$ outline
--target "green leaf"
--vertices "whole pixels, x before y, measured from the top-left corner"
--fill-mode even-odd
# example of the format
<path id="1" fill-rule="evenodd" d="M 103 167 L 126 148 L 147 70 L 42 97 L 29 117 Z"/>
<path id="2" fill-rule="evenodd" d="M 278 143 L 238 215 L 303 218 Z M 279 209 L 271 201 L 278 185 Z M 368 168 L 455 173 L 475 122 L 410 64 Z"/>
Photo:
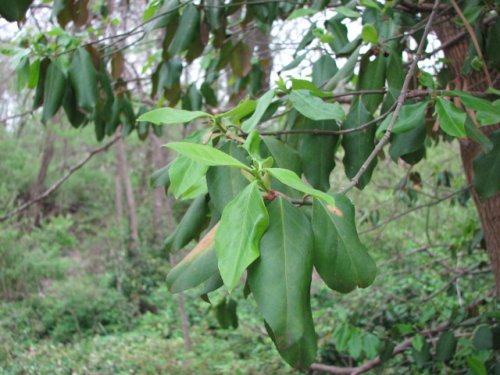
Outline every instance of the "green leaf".
<path id="1" fill-rule="evenodd" d="M 228 166 L 250 170 L 247 166 L 231 156 L 211 146 L 204 145 L 185 142 L 175 142 L 165 145 L 165 146 L 185 156 L 208 166 Z"/>
<path id="2" fill-rule="evenodd" d="M 487 371 L 484 362 L 479 358 L 475 356 L 470 356 L 468 357 L 467 358 L 467 365 L 474 375 L 487 375 Z"/>
<path id="3" fill-rule="evenodd" d="M 238 318 L 236 310 L 237 308 L 237 304 L 235 300 L 229 298 L 229 299 L 224 298 L 221 302 L 214 306 L 214 312 L 217 320 L 222 329 L 227 329 L 231 327 L 234 329 L 238 328 Z"/>
<path id="4" fill-rule="evenodd" d="M 210 167 L 206 175 L 208 190 L 213 204 L 218 215 L 221 215 L 226 205 L 240 193 L 250 182 L 241 174 L 240 170 L 230 167 L 220 166 L 218 167 Z M 246 152 L 241 148 L 237 146 L 235 142 L 226 142 L 220 149 L 246 164 Z"/>
<path id="5" fill-rule="evenodd" d="M 298 175 L 300 175 L 302 171 L 302 162 L 300 156 L 297 151 L 281 141 L 273 137 L 266 136 L 262 138 L 270 154 L 273 158 L 277 167 L 283 168 L 290 169 Z"/>
<path id="6" fill-rule="evenodd" d="M 351 18 L 356 18 L 360 17 L 360 13 L 348 7 L 344 6 L 339 6 L 334 8 L 334 11 L 346 17 Z"/>
<path id="7" fill-rule="evenodd" d="M 357 87 L 358 90 L 379 90 L 384 88 L 387 73 L 387 58 L 380 54 L 371 62 L 368 55 L 364 55 L 361 61 L 359 76 Z M 383 99 L 383 94 L 368 94 L 360 97 L 367 110 L 373 114 L 376 111 Z"/>
<path id="8" fill-rule="evenodd" d="M 493 103 L 493 108 L 490 110 L 486 112 L 487 111 L 481 111 L 477 112 L 477 118 L 480 123 L 484 126 L 489 125 L 493 125 L 499 123 L 500 123 L 500 100 L 498 100 Z"/>
<path id="9" fill-rule="evenodd" d="M 314 236 L 314 266 L 326 284 L 332 289 L 344 293 L 350 292 L 357 287 L 366 288 L 374 281 L 376 274 L 376 266 L 359 239 L 355 224 L 355 210 L 349 199 L 343 195 L 337 194 L 333 196 L 336 202 L 336 208 L 330 207 L 315 199 L 313 204 L 312 225 Z"/>
<path id="10" fill-rule="evenodd" d="M 436 345 L 436 359 L 441 362 L 446 362 L 452 359 L 455 352 L 456 351 L 457 341 L 452 331 L 447 331 L 443 332 L 440 336 Z"/>
<path id="11" fill-rule="evenodd" d="M 184 9 L 179 21 L 179 26 L 177 29 L 174 37 L 168 48 L 168 53 L 171 55 L 175 55 L 180 53 L 188 49 L 195 36 L 199 31 L 200 19 L 200 13 L 194 4 L 190 3 Z"/>
<path id="12" fill-rule="evenodd" d="M 349 57 L 348 59 L 339 71 L 324 85 L 323 90 L 333 90 L 342 82 L 348 78 L 352 76 L 355 67 L 358 61 L 359 54 L 361 47 L 360 45 Z"/>
<path id="13" fill-rule="evenodd" d="M 84 113 L 80 111 L 77 106 L 75 94 L 71 85 L 66 85 L 65 93 L 63 99 L 62 105 L 68 119 L 71 124 L 74 128 L 78 128 L 86 121 L 86 117 Z"/>
<path id="14" fill-rule="evenodd" d="M 61 106 L 65 90 L 66 78 L 62 70 L 57 61 L 52 61 L 48 67 L 45 79 L 43 102 L 44 103 L 42 115 L 42 122 L 45 123 L 53 117 Z"/>
<path id="15" fill-rule="evenodd" d="M 365 24 L 362 29 L 362 30 L 361 36 L 363 40 L 364 41 L 368 43 L 378 44 L 378 33 L 375 27 L 371 24 Z"/>
<path id="16" fill-rule="evenodd" d="M 428 102 L 425 101 L 420 103 L 412 104 L 407 104 L 402 107 L 399 115 L 393 127 L 392 132 L 395 134 L 403 133 L 409 131 L 418 127 L 425 126 L 425 116 L 427 108 Z M 383 132 L 386 131 L 389 125 L 392 120 L 394 112 L 388 115 L 377 129 L 377 135 L 379 135 Z"/>
<path id="17" fill-rule="evenodd" d="M 204 177 L 207 171 L 208 167 L 207 165 L 194 160 L 185 156 L 180 156 L 172 163 L 169 169 L 169 174 L 172 192 L 177 199 L 181 198 L 185 194 L 198 184 L 200 180 Z"/>
<path id="18" fill-rule="evenodd" d="M 465 126 L 466 114 L 462 111 L 455 107 L 451 102 L 440 97 L 437 97 L 436 103 L 435 107 L 439 122 L 442 130 L 449 135 L 462 138 L 466 136 L 465 130 Z"/>
<path id="19" fill-rule="evenodd" d="M 208 206 L 206 196 L 200 196 L 193 201 L 176 227 L 174 232 L 169 235 L 164 242 L 164 246 L 167 251 L 178 251 L 185 247 L 187 244 L 198 236 L 204 224 L 206 224 L 208 211 Z"/>
<path id="20" fill-rule="evenodd" d="M 269 228 L 264 234 L 260 243 L 261 255 L 249 269 L 249 284 L 259 309 L 271 331 L 271 336 L 280 353 L 289 364 L 296 367 L 306 367 L 315 360 L 316 344 L 315 334 L 310 304 L 310 287 L 312 272 L 312 242 L 310 224 L 305 215 L 297 208 L 279 196 L 268 205 L 269 219 Z"/>
<path id="21" fill-rule="evenodd" d="M 235 107 L 229 111 L 220 115 L 217 115 L 217 117 L 221 117 L 228 118 L 230 122 L 237 126 L 240 126 L 240 121 L 254 112 L 256 109 L 257 102 L 253 100 L 247 98 L 242 101 Z"/>
<path id="22" fill-rule="evenodd" d="M 166 280 L 167 287 L 172 293 L 176 293 L 196 287 L 209 279 L 218 273 L 217 264 L 217 259 L 214 244 L 214 239 L 218 226 L 214 226 L 187 256 L 168 273 Z"/>
<path id="23" fill-rule="evenodd" d="M 289 15 L 287 19 L 288 21 L 303 17 L 310 16 L 311 16 L 317 13 L 318 11 L 315 9 L 299 7 L 300 8 L 297 8 Z"/>
<path id="24" fill-rule="evenodd" d="M 420 335 L 418 334 L 414 336 L 412 340 L 412 346 L 416 351 L 420 352 L 422 349 L 424 345 L 425 341 L 423 337 Z"/>
<path id="25" fill-rule="evenodd" d="M 304 134 L 300 139 L 299 153 L 301 158 L 305 177 L 310 184 L 315 188 L 324 191 L 328 191 L 330 187 L 330 174 L 335 166 L 335 153 L 339 139 L 339 135 L 324 135 Z M 334 121 L 307 121 L 305 128 L 308 129 L 333 130 L 339 130 L 338 124 Z"/>
<path id="26" fill-rule="evenodd" d="M 234 198 L 225 208 L 222 214 L 218 231 L 215 237 L 216 250 L 220 274 L 229 292 L 232 292 L 239 282 L 242 275 L 249 265 L 258 258 L 260 254 L 259 247 L 259 242 L 269 223 L 269 217 L 256 181 L 249 185 Z"/>
<path id="27" fill-rule="evenodd" d="M 10 22 L 18 21 L 22 21 L 25 17 L 25 15 L 33 0 L 2 0 L 0 3 L 0 15 Z"/>
<path id="28" fill-rule="evenodd" d="M 282 183 L 304 193 L 320 199 L 324 201 L 330 205 L 335 206 L 335 201 L 333 197 L 323 192 L 313 188 L 309 186 L 302 181 L 299 176 L 292 171 L 287 169 L 277 168 L 268 168 L 267 170 L 271 176 L 277 179 Z"/>
<path id="29" fill-rule="evenodd" d="M 318 87 L 322 87 L 328 80 L 338 72 L 338 68 L 336 64 L 334 59 L 328 55 L 322 55 L 318 60 L 313 63 L 312 70 L 312 81 L 314 85 Z"/>
<path id="30" fill-rule="evenodd" d="M 258 99 L 255 110 L 252 116 L 248 120 L 244 121 L 241 127 L 243 131 L 248 133 L 254 129 L 258 125 L 267 109 L 271 103 L 275 95 L 275 90 L 268 90 L 262 97 Z"/>
<path id="31" fill-rule="evenodd" d="M 78 48 L 73 54 L 71 63 L 68 72 L 69 79 L 75 93 L 76 101 L 78 108 L 88 113 L 92 112 L 97 103 L 97 88 L 96 73 L 90 54 L 83 48 Z"/>
<path id="32" fill-rule="evenodd" d="M 322 91 L 321 90 L 317 88 L 315 84 L 307 80 L 300 79 L 296 79 L 292 78 L 291 80 L 292 84 L 292 90 L 296 91 L 299 90 L 305 90 L 309 91 L 314 95 L 319 97 L 326 98 L 331 97 L 331 93 L 330 92 Z"/>
<path id="33" fill-rule="evenodd" d="M 488 350 L 492 348 L 493 344 L 493 333 L 490 326 L 485 325 L 481 325 L 476 331 L 473 338 L 473 343 L 476 349 L 481 350 Z"/>
<path id="34" fill-rule="evenodd" d="M 482 149 L 485 153 L 491 151 L 493 148 L 493 144 L 489 138 L 478 128 L 474 124 L 470 117 L 467 117 L 465 124 L 465 130 L 468 137 L 474 141 L 480 144 Z"/>
<path id="35" fill-rule="evenodd" d="M 396 162 L 401 158 L 411 165 L 416 164 L 420 159 L 417 154 L 421 149 L 425 150 L 424 144 L 426 137 L 426 130 L 424 125 L 400 134 L 394 134 L 391 139 L 391 144 L 389 150 L 389 154 L 392 160 Z M 415 156 L 415 158 L 408 159 L 412 156 Z M 422 153 L 421 157 L 425 156 Z"/>
<path id="36" fill-rule="evenodd" d="M 28 78 L 27 85 L 29 89 L 33 89 L 36 88 L 39 80 L 40 74 L 41 65 L 41 61 L 40 59 L 36 59 L 30 64 L 29 74 Z"/>
<path id="37" fill-rule="evenodd" d="M 342 145 L 345 151 L 343 160 L 346 176 L 351 179 L 355 176 L 375 147 L 374 142 L 376 128 L 373 126 L 363 130 L 346 134 L 342 137 Z M 355 100 L 351 107 L 346 120 L 343 125 L 343 129 L 348 129 L 355 128 L 373 119 L 372 115 L 366 108 L 361 100 Z M 363 189 L 369 182 L 374 169 L 377 163 L 377 159 L 375 158 L 361 177 L 357 186 L 359 189 Z"/>
<path id="38" fill-rule="evenodd" d="M 189 111 L 167 107 L 165 108 L 155 109 L 140 116 L 136 121 L 142 121 L 149 122 L 153 123 L 157 125 L 164 125 L 179 124 L 186 123 L 198 118 L 207 117 L 211 117 L 211 115 L 207 113 L 199 111 Z"/>
<path id="39" fill-rule="evenodd" d="M 169 164 L 153 172 L 150 178 L 150 186 L 154 188 L 164 187 L 167 188 L 170 186 L 170 182 L 169 169 L 171 164 L 169 162 Z"/>
<path id="40" fill-rule="evenodd" d="M 261 139 L 260 134 L 257 130 L 253 130 L 253 131 L 249 133 L 242 147 L 245 149 L 252 158 L 253 159 L 258 160 L 261 158 L 260 153 L 260 149 Z"/>
<path id="41" fill-rule="evenodd" d="M 28 56 L 23 56 L 25 57 L 22 57 L 18 64 L 16 68 L 16 73 L 17 77 L 16 86 L 17 91 L 19 91 L 23 89 L 26 85 L 28 81 L 30 73 L 30 62 Z"/>
<path id="42" fill-rule="evenodd" d="M 290 93 L 289 98 L 294 108 L 304 116 L 316 121 L 325 120 L 341 120 L 345 119 L 345 114 L 340 103 L 327 103 L 307 90 L 295 90 Z"/>
<path id="43" fill-rule="evenodd" d="M 483 200 L 491 197 L 500 192 L 500 131 L 497 131 L 491 134 L 490 139 L 493 144 L 493 149 L 489 152 L 481 154 L 473 161 L 474 178 L 473 181 L 476 191 Z"/>

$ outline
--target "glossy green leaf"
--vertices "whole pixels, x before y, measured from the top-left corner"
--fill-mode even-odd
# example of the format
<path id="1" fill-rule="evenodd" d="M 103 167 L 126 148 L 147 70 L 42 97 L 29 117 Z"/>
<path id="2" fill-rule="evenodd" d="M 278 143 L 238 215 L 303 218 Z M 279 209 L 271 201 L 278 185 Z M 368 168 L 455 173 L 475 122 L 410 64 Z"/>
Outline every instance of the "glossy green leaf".
<path id="1" fill-rule="evenodd" d="M 440 97 L 437 97 L 435 107 L 439 122 L 442 130 L 449 135 L 456 137 L 466 137 L 465 126 L 466 114 L 462 111 L 455 107 L 451 102 Z"/>
<path id="2" fill-rule="evenodd" d="M 409 131 L 418 127 L 425 127 L 425 116 L 427 108 L 428 102 L 420 102 L 422 103 L 411 104 L 407 104 L 402 106 L 400 113 L 393 127 L 392 132 L 395 134 L 403 133 Z M 390 113 L 384 120 L 377 129 L 377 135 L 379 135 L 383 132 L 386 131 L 389 125 L 392 120 L 394 113 Z"/>
<path id="3" fill-rule="evenodd" d="M 137 121 L 141 121 L 150 122 L 157 125 L 164 125 L 179 124 L 186 123 L 198 118 L 207 117 L 211 117 L 211 115 L 207 113 L 199 111 L 189 111 L 173 108 L 168 107 L 164 108 L 156 109 L 139 116 Z"/>
<path id="4" fill-rule="evenodd" d="M 184 214 L 181 220 L 176 227 L 174 232 L 169 235 L 164 242 L 164 246 L 167 251 L 178 251 L 185 247 L 187 244 L 198 236 L 204 224 L 206 224 L 208 211 L 208 206 L 206 196 L 200 196 L 193 201 L 186 212 Z"/>
<path id="5" fill-rule="evenodd" d="M 345 63 L 333 77 L 329 79 L 329 81 L 324 85 L 323 90 L 333 90 L 342 82 L 352 76 L 355 67 L 358 61 L 359 54 L 360 52 L 361 46 L 357 47 Z"/>
<path id="6" fill-rule="evenodd" d="M 237 195 L 224 209 L 220 222 L 219 228 L 215 237 L 216 250 L 220 274 L 228 291 L 232 292 L 239 282 L 242 275 L 249 265 L 259 257 L 259 242 L 269 223 L 269 217 L 260 191 L 257 186 L 257 182 L 253 182 Z"/>
<path id="7" fill-rule="evenodd" d="M 294 108 L 299 112 L 306 117 L 316 121 L 325 120 L 341 120 L 345 119 L 345 115 L 344 111 L 339 103 L 329 103 L 325 102 L 320 98 L 314 95 L 308 90 L 295 90 L 290 93 L 289 98 Z"/>
<path id="8" fill-rule="evenodd" d="M 188 192 L 199 183 L 200 179 L 204 177 L 207 171 L 208 167 L 207 165 L 194 160 L 185 156 L 180 156 L 174 160 L 169 169 L 169 173 L 171 189 L 175 197 L 178 199 Z"/>
<path id="9" fill-rule="evenodd" d="M 217 264 L 217 259 L 214 244 L 214 239 L 218 226 L 214 226 L 204 237 L 191 252 L 168 273 L 166 280 L 167 287 L 172 293 L 176 293 L 196 287 L 209 279 L 218 273 Z"/>
<path id="10" fill-rule="evenodd" d="M 332 77 L 338 72 L 338 68 L 336 64 L 334 59 L 328 55 L 322 55 L 318 60 L 313 63 L 312 70 L 312 81 L 317 87 L 321 87 Z"/>
<path id="11" fill-rule="evenodd" d="M 320 199 L 330 205 L 335 206 L 335 201 L 332 196 L 311 187 L 302 181 L 299 176 L 292 171 L 287 169 L 277 168 L 268 168 L 267 170 L 271 176 L 277 179 L 282 183 L 304 193 Z"/>
<path id="12" fill-rule="evenodd" d="M 276 166 L 281 168 L 285 168 L 293 171 L 299 176 L 302 172 L 302 162 L 300 156 L 297 151 L 281 141 L 273 137 L 266 136 L 262 138 L 265 145 L 270 154 L 273 158 Z"/>
<path id="13" fill-rule="evenodd" d="M 292 90 L 296 91 L 301 90 L 305 90 L 309 91 L 314 95 L 319 97 L 326 98 L 331 97 L 331 93 L 330 92 L 322 91 L 316 87 L 316 85 L 310 81 L 301 79 L 296 79 L 292 78 L 291 80 L 292 84 Z"/>
<path id="14" fill-rule="evenodd" d="M 52 61 L 48 67 L 45 80 L 43 102 L 44 103 L 42 115 L 42 122 L 46 123 L 48 121 L 56 114 L 61 105 L 65 90 L 66 78 L 62 70 L 57 61 Z"/>
<path id="15" fill-rule="evenodd" d="M 185 156 L 208 166 L 227 166 L 245 169 L 249 169 L 246 165 L 226 153 L 219 150 L 211 146 L 184 142 L 175 142 L 165 145 L 165 146 Z"/>
<path id="16" fill-rule="evenodd" d="M 357 87 L 358 90 L 380 90 L 384 88 L 387 72 L 387 59 L 382 55 L 377 56 L 373 61 L 370 61 L 369 55 L 364 55 L 361 61 L 359 76 Z M 383 99 L 383 94 L 377 94 L 373 93 L 371 94 L 363 95 L 360 97 L 367 110 L 373 114 L 376 111 Z"/>
<path id="17" fill-rule="evenodd" d="M 77 48 L 73 54 L 70 66 L 68 72 L 69 79 L 75 93 L 76 101 L 78 108 L 88 113 L 92 112 L 96 105 L 97 97 L 97 85 L 96 74 L 90 54 L 83 48 Z"/>
<path id="18" fill-rule="evenodd" d="M 345 151 L 343 162 L 347 178 L 353 178 L 367 159 L 373 150 L 375 146 L 374 142 L 375 138 L 375 127 L 373 126 L 361 131 L 345 134 L 342 139 L 342 145 Z M 351 107 L 346 120 L 343 125 L 343 128 L 348 129 L 355 128 L 373 119 L 372 115 L 366 108 L 361 100 L 355 100 Z M 357 187 L 363 189 L 369 182 L 377 161 L 375 157 L 359 180 Z"/>
<path id="19" fill-rule="evenodd" d="M 439 338 L 436 345 L 436 359 L 441 362 L 447 362 L 452 359 L 457 347 L 457 341 L 452 331 L 449 330 L 442 333 Z"/>
<path id="20" fill-rule="evenodd" d="M 179 26 L 176 30 L 175 35 L 169 46 L 168 51 L 169 55 L 175 55 L 180 53 L 188 49 L 196 34 L 199 30 L 200 20 L 200 13 L 197 7 L 191 3 L 184 7 L 184 9 L 179 21 Z"/>
<path id="21" fill-rule="evenodd" d="M 62 105 L 68 119 L 72 126 L 76 128 L 80 127 L 86 120 L 86 116 L 83 112 L 79 111 L 76 100 L 75 94 L 71 85 L 66 85 L 65 92 L 63 99 Z"/>
<path id="22" fill-rule="evenodd" d="M 317 10 L 309 8 L 305 8 L 301 7 L 300 8 L 296 8 L 288 17 L 287 20 L 292 20 L 303 17 L 310 16 L 311 16 L 317 13 Z"/>
<path id="23" fill-rule="evenodd" d="M 150 178 L 150 186 L 154 188 L 164 187 L 167 188 L 170 186 L 170 180 L 169 169 L 171 164 L 169 162 L 169 164 L 153 172 Z"/>
<path id="24" fill-rule="evenodd" d="M 299 150 L 300 156 L 303 162 L 303 166 L 304 174 L 308 182 L 315 188 L 324 191 L 328 191 L 330 187 L 330 174 L 335 166 L 335 153 L 339 139 L 339 135 L 322 135 L 306 134 L 301 136 Z M 333 131 L 340 129 L 335 121 L 307 121 L 305 129 L 316 129 Z"/>
<path id="25" fill-rule="evenodd" d="M 19 91 L 23 89 L 26 85 L 28 81 L 30 73 L 30 62 L 28 56 L 23 56 L 20 60 L 16 68 L 16 74 L 17 78 L 16 83 L 16 89 Z"/>
<path id="26" fill-rule="evenodd" d="M 247 120 L 243 122 L 241 127 L 243 131 L 248 133 L 254 129 L 260 122 L 264 114 L 271 103 L 275 95 L 275 90 L 270 90 L 263 95 L 263 96 L 258 99 L 255 110 L 251 117 Z"/>
<path id="27" fill-rule="evenodd" d="M 364 42 L 376 44 L 378 43 L 378 33 L 375 27 L 371 24 L 365 24 L 362 29 L 361 36 Z"/>
<path id="28" fill-rule="evenodd" d="M 271 202 L 268 207 L 269 215 L 269 227 L 263 236 L 260 244 L 261 250 L 261 255 L 249 269 L 249 284 L 259 309 L 272 333 L 272 338 L 280 353 L 288 363 L 296 367 L 307 367 L 315 358 L 315 336 L 310 303 L 310 287 L 312 272 L 312 241 L 310 224 L 306 217 L 300 210 L 284 199 L 280 197 Z"/>
<path id="29" fill-rule="evenodd" d="M 396 162 L 401 158 L 411 165 L 416 164 L 426 154 L 421 154 L 420 159 L 417 154 L 421 149 L 425 150 L 424 144 L 426 137 L 426 130 L 424 125 L 400 134 L 394 134 L 391 138 L 391 144 L 389 150 L 389 154 L 392 160 Z"/>
<path id="30" fill-rule="evenodd" d="M 239 127 L 241 119 L 242 119 L 248 116 L 253 113 L 256 109 L 257 102 L 253 100 L 247 98 L 242 101 L 235 107 L 229 111 L 224 113 L 225 114 L 218 115 L 222 117 L 228 118 L 230 122 Z"/>
<path id="31" fill-rule="evenodd" d="M 209 194 L 210 194 L 211 200 L 218 214 L 221 215 L 227 204 L 232 200 L 248 185 L 249 181 L 241 174 L 240 170 L 234 168 L 222 166 L 218 166 L 214 167 L 210 167 L 206 175 Z M 247 156 L 245 151 L 233 142 L 226 142 L 221 148 L 221 150 L 229 154 L 243 163 L 247 163 L 245 159 Z"/>
<path id="32" fill-rule="evenodd" d="M 314 266 L 326 284 L 332 289 L 344 293 L 350 292 L 357 287 L 365 288 L 372 284 L 376 275 L 376 265 L 359 239 L 355 224 L 355 210 L 349 199 L 345 195 L 335 194 L 336 207 L 332 208 L 315 199 L 313 204 L 312 225 L 314 236 Z"/>
<path id="33" fill-rule="evenodd" d="M 243 145 L 243 147 L 253 159 L 258 160 L 261 158 L 260 153 L 260 149 L 261 139 L 260 134 L 258 131 L 254 130 L 253 131 L 249 133 Z"/>
<path id="34" fill-rule="evenodd" d="M 2 0 L 0 3 L 0 15 L 10 22 L 18 21 L 22 21 L 25 17 L 25 15 L 33 0 Z"/>
<path id="35" fill-rule="evenodd" d="M 27 84 L 28 88 L 32 89 L 36 88 L 39 80 L 40 74 L 41 65 L 41 61 L 40 59 L 36 59 L 30 64 L 29 73 Z"/>

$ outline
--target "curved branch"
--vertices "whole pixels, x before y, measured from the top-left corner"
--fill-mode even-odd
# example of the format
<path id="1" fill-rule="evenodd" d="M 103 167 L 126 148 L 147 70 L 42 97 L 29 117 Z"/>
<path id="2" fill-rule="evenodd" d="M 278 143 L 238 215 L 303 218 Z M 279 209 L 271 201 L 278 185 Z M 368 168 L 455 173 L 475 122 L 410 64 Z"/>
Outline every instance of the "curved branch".
<path id="1" fill-rule="evenodd" d="M 27 209 L 34 204 L 46 198 L 56 190 L 74 173 L 81 168 L 95 155 L 102 152 L 107 150 L 116 142 L 122 137 L 119 133 L 116 137 L 104 145 L 89 152 L 86 157 L 76 164 L 70 168 L 68 172 L 43 193 L 36 197 L 23 204 L 17 208 L 1 217 L 0 218 L 0 222 L 6 221 L 12 217 L 17 215 Z"/>
<path id="2" fill-rule="evenodd" d="M 403 105 L 406 99 L 411 81 L 416 70 L 418 61 L 421 59 L 426 41 L 427 36 L 430 32 L 433 20 L 437 12 L 439 6 L 440 0 L 436 0 L 426 25 L 414 59 L 405 78 L 405 80 L 400 94 L 398 98 L 396 108 L 386 131 L 384 135 L 377 144 L 370 155 L 365 161 L 351 181 L 345 188 L 340 191 L 340 193 L 345 193 L 357 185 L 361 177 L 365 172 L 371 163 L 389 140 L 392 133 L 392 130 L 398 118 Z"/>

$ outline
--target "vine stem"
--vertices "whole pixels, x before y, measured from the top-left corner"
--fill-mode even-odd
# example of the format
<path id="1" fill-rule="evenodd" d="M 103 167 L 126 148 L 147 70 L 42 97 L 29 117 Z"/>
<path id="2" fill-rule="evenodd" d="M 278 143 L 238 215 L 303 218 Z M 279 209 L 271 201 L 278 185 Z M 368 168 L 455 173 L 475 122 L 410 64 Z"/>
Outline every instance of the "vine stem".
<path id="1" fill-rule="evenodd" d="M 392 133 L 392 131 L 401 111 L 402 107 L 405 102 L 411 81 L 416 71 L 418 62 L 421 58 L 424 51 L 424 48 L 427 36 L 431 29 L 432 24 L 440 4 L 440 0 L 436 0 L 427 22 L 414 59 L 405 78 L 405 80 L 400 94 L 398 98 L 396 107 L 393 116 L 384 135 L 377 144 L 370 155 L 367 158 L 349 184 L 340 191 L 342 194 L 347 192 L 357 185 L 361 177 L 378 154 L 388 142 Z"/>

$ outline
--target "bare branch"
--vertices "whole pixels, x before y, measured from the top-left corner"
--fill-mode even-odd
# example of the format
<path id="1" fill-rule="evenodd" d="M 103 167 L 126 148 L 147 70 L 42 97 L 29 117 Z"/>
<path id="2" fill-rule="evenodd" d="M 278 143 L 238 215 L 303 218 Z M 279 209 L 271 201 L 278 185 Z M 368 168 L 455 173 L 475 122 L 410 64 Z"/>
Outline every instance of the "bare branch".
<path id="1" fill-rule="evenodd" d="M 48 189 L 40 195 L 28 201 L 12 211 L 1 217 L 0 218 L 0 222 L 6 221 L 12 217 L 17 215 L 25 210 L 34 204 L 46 198 L 56 190 L 74 173 L 84 166 L 91 158 L 97 154 L 107 150 L 116 142 L 121 138 L 121 134 L 117 134 L 113 139 L 104 145 L 89 152 L 86 157 L 76 164 L 70 168 L 68 172 Z"/>
<path id="2" fill-rule="evenodd" d="M 402 107 L 406 99 L 411 81 L 416 70 L 418 61 L 421 59 L 425 44 L 426 44 L 426 39 L 431 29 L 432 23 L 439 6 L 440 0 L 436 0 L 432 11 L 428 20 L 418 47 L 418 50 L 406 76 L 401 92 L 398 98 L 396 107 L 392 118 L 384 135 L 377 144 L 372 152 L 360 168 L 349 184 L 345 188 L 340 191 L 340 193 L 345 193 L 357 185 L 361 177 L 365 172 L 371 163 L 389 140 L 392 133 L 392 130 L 399 116 Z"/>

